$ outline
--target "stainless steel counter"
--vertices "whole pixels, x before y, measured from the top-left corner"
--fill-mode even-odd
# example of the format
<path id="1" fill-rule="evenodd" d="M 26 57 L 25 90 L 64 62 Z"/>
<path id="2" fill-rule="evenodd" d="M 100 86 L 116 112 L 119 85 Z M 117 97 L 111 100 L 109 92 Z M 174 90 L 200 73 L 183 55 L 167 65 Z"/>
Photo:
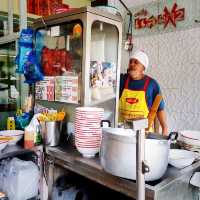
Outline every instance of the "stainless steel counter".
<path id="1" fill-rule="evenodd" d="M 10 157 L 13 157 L 26 154 L 33 153 L 33 151 L 26 149 L 25 149 L 21 147 L 16 145 L 11 145 L 13 146 L 8 146 L 0 152 L 0 160 Z"/>
<path id="2" fill-rule="evenodd" d="M 47 147 L 47 154 L 51 163 L 50 168 L 50 172 L 49 176 L 53 178 L 53 170 L 56 165 L 76 173 L 98 183 L 107 187 L 111 189 L 122 193 L 134 199 L 136 198 L 136 184 L 134 181 L 121 178 L 112 175 L 105 172 L 100 164 L 99 158 L 98 157 L 91 159 L 84 158 L 73 148 L 68 146 L 64 148 L 62 147 Z M 150 182 L 146 183 L 146 198 L 144 199 L 151 200 L 188 200 L 197 199 L 198 193 L 197 189 L 189 185 L 189 181 L 193 173 L 200 170 L 200 160 L 192 165 L 181 170 L 179 170 L 173 167 L 169 166 L 166 173 L 162 179 L 154 182 Z M 50 183 L 49 188 L 52 188 L 51 183 Z M 51 194 L 51 191 L 48 192 Z"/>

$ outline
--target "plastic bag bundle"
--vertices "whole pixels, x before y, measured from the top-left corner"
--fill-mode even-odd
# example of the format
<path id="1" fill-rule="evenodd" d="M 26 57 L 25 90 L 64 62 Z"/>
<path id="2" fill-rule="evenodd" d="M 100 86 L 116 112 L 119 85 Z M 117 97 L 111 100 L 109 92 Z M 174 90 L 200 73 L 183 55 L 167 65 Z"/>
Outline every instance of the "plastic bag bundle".
<path id="1" fill-rule="evenodd" d="M 24 130 L 24 129 L 29 123 L 31 119 L 31 117 L 30 113 L 23 113 L 20 115 L 16 115 L 15 118 L 16 128 L 19 130 Z"/>
<path id="2" fill-rule="evenodd" d="M 72 56 L 69 51 L 67 51 L 64 49 L 50 49 L 46 47 L 42 50 L 41 64 L 42 62 L 43 71 L 46 76 L 59 76 L 68 71 L 72 72 Z"/>
<path id="3" fill-rule="evenodd" d="M 54 187 L 53 186 L 52 200 L 61 200 L 65 199 L 68 200 L 88 200 L 88 191 L 81 187 L 77 187 L 74 181 L 73 177 L 67 176 L 60 176 L 56 181 L 56 183 Z"/>
<path id="4" fill-rule="evenodd" d="M 30 52 L 28 56 L 27 60 L 24 64 L 24 74 L 26 81 L 25 79 L 25 83 L 32 84 L 37 83 L 35 82 L 43 80 L 43 76 L 41 68 L 41 65 L 38 63 L 36 55 L 36 53 L 34 50 Z"/>
<path id="5" fill-rule="evenodd" d="M 5 164 L 4 163 L 3 172 L 3 179 L 1 180 L 2 186 L 1 186 L 3 191 L 8 195 L 9 199 L 10 200 L 26 200 L 37 196 L 38 195 L 39 187 L 39 181 L 40 175 L 39 170 L 36 164 L 35 164 L 31 161 L 23 161 L 16 158 L 13 158 L 13 159 Z M 2 173 L 1 171 L 0 174 Z"/>
<path id="6" fill-rule="evenodd" d="M 33 48 L 33 41 L 34 33 L 32 29 L 28 28 L 29 29 L 23 29 L 20 35 L 19 42 L 19 48 L 18 52 L 19 52 L 16 58 L 17 69 L 16 70 L 17 73 L 24 73 L 24 65 L 26 62 L 28 58 L 28 56 L 32 50 Z"/>
<path id="7" fill-rule="evenodd" d="M 37 30 L 35 40 L 35 44 L 36 58 L 38 63 L 41 63 L 41 58 L 42 50 L 44 47 L 45 46 L 44 41 L 44 36 L 46 35 L 46 31 L 42 30 L 38 31 Z"/>
<path id="8" fill-rule="evenodd" d="M 71 187 L 65 190 L 61 191 L 57 190 L 59 189 L 54 187 L 53 189 L 52 200 L 64 200 L 62 199 L 71 200 L 88 200 L 88 197 L 84 190 L 78 189 L 75 187 Z"/>
<path id="9" fill-rule="evenodd" d="M 10 159 L 5 159 L 1 161 L 0 164 L 0 190 L 3 191 L 5 190 L 6 186 L 5 181 L 6 183 L 6 178 L 5 180 L 7 173 L 8 169 L 7 167 L 10 161 Z"/>

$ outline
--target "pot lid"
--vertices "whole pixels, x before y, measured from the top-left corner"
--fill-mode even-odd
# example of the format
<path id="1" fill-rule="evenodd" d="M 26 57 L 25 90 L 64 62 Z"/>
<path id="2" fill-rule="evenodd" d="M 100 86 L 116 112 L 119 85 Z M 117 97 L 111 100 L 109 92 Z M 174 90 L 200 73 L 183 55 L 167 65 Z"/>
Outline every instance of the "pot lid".
<path id="1" fill-rule="evenodd" d="M 106 132 L 117 136 L 132 137 L 136 135 L 136 132 L 131 129 L 117 128 L 112 128 L 108 127 L 110 128 L 103 128 L 103 131 L 107 131 Z"/>
<path id="2" fill-rule="evenodd" d="M 136 139 L 136 132 L 131 129 L 117 128 L 103 128 L 103 137 L 111 138 L 117 140 L 124 141 L 130 143 L 135 143 Z"/>

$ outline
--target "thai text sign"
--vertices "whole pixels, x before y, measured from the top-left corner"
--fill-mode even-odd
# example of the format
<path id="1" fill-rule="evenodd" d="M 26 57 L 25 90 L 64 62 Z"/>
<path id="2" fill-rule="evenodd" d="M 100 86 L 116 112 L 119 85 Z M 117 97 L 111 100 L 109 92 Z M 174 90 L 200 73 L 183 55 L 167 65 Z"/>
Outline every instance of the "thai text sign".
<path id="1" fill-rule="evenodd" d="M 181 21 L 184 20 L 185 16 L 185 8 L 178 8 L 178 7 L 177 3 L 174 3 L 171 9 L 169 9 L 165 6 L 162 13 L 156 16 L 152 15 L 149 18 L 149 14 L 147 10 L 145 9 L 143 9 L 135 14 L 135 29 L 148 28 L 152 28 L 153 26 L 163 24 L 165 29 L 169 24 L 170 24 L 176 27 L 176 25 L 177 21 Z"/>

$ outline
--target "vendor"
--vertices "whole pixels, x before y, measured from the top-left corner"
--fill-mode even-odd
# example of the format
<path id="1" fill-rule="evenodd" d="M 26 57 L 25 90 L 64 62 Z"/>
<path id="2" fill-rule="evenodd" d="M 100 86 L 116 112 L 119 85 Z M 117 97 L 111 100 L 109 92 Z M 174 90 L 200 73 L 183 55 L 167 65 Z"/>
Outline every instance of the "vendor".
<path id="1" fill-rule="evenodd" d="M 146 75 L 145 74 L 149 64 L 149 59 L 145 52 L 138 50 L 130 58 L 129 65 L 127 74 L 122 74 L 120 78 L 120 92 L 119 113 L 119 117 L 120 121 L 124 121 L 126 119 L 143 118 L 147 118 L 150 109 L 152 105 L 157 94 L 160 94 L 161 92 L 159 84 L 152 78 Z M 168 130 L 167 125 L 166 114 L 164 110 L 164 101 L 162 100 L 160 104 L 157 112 L 157 116 L 159 121 L 162 128 L 162 134 L 167 135 Z"/>

